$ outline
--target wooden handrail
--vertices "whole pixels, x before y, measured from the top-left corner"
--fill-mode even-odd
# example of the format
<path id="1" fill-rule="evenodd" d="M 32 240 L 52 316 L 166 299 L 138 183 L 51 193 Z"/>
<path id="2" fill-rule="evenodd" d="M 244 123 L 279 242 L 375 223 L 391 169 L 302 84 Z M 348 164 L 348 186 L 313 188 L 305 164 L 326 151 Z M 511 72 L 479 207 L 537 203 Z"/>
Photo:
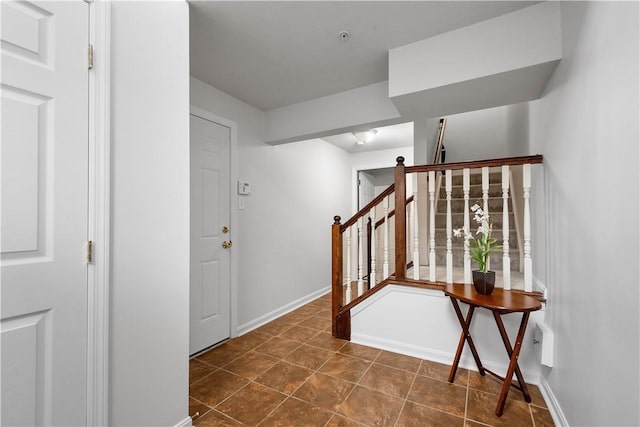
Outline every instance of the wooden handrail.
<path id="1" fill-rule="evenodd" d="M 392 184 L 387 188 L 364 207 L 343 224 L 341 226 L 341 232 L 344 232 L 347 228 L 356 223 L 358 219 L 368 213 L 372 208 L 378 204 L 387 196 L 393 193 L 395 188 L 395 184 Z"/>
<path id="2" fill-rule="evenodd" d="M 505 158 L 474 161 L 460 162 L 446 163 L 434 165 L 427 165 L 411 166 L 405 167 L 405 173 L 421 173 L 433 171 L 455 170 L 480 168 L 485 167 L 493 167 L 509 165 L 537 164 L 543 162 L 543 155 L 532 155 L 530 156 L 524 156 Z"/>
<path id="3" fill-rule="evenodd" d="M 439 127 L 437 144 L 434 156 L 433 164 L 442 164 L 442 151 L 444 148 L 444 132 L 446 127 L 446 123 L 447 119 L 445 118 L 441 118 L 439 123 Z"/>
<path id="4" fill-rule="evenodd" d="M 342 314 L 347 313 L 361 302 L 365 300 L 388 285 L 399 285 L 427 289 L 442 290 L 446 286 L 446 282 L 434 282 L 418 281 L 410 279 L 398 279 L 394 276 L 392 276 L 380 282 L 375 286 L 339 309 L 337 313 Z"/>

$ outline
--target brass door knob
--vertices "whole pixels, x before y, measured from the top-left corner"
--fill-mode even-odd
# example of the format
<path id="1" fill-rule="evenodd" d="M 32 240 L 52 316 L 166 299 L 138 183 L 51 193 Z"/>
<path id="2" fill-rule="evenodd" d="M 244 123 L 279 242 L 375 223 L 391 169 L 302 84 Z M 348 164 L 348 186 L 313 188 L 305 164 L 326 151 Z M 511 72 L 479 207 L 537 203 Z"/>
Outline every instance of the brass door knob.
<path id="1" fill-rule="evenodd" d="M 222 233 L 226 234 L 227 233 L 229 232 L 229 228 L 227 226 L 223 226 L 222 229 Z"/>
<path id="2" fill-rule="evenodd" d="M 222 243 L 222 247 L 225 249 L 228 249 L 232 247 L 232 242 L 230 241 L 225 241 Z"/>

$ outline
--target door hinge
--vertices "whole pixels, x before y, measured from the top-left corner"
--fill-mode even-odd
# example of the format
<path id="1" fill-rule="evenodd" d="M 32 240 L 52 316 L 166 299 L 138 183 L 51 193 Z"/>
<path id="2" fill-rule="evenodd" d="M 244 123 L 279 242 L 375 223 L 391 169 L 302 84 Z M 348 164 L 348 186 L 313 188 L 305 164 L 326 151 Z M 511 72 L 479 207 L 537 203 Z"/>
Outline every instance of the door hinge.
<path id="1" fill-rule="evenodd" d="M 94 57 L 93 45 L 89 44 L 88 47 L 88 68 L 90 71 L 93 67 Z"/>
<path id="2" fill-rule="evenodd" d="M 85 261 L 88 265 L 93 263 L 93 242 L 89 240 L 85 242 Z"/>

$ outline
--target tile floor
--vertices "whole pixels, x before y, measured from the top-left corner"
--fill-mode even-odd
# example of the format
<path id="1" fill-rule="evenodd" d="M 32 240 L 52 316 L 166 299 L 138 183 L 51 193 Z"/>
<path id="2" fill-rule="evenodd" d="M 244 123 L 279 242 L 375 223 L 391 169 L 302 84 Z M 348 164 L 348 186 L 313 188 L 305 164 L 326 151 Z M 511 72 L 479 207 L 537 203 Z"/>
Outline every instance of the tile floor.
<path id="1" fill-rule="evenodd" d="M 516 389 L 510 391 L 503 416 L 499 419 L 494 413 L 501 384 L 491 376 L 483 377 L 473 371 L 459 369 L 454 385 L 447 382 L 449 366 L 334 339 L 331 335 L 330 296 L 326 295 L 241 337 L 236 338 L 192 359 L 190 363 L 190 413 L 196 426 L 346 426 L 553 426 L 553 421 L 538 388 L 529 386 L 533 401 L 528 405 Z"/>

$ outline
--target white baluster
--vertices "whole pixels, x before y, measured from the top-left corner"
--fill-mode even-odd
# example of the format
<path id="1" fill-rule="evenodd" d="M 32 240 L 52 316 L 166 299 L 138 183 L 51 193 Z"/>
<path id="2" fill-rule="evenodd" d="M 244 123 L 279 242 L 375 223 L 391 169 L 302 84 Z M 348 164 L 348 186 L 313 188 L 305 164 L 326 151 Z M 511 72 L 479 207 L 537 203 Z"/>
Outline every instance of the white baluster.
<path id="1" fill-rule="evenodd" d="M 435 241 L 435 182 L 436 180 L 434 171 L 428 171 L 428 180 L 429 200 L 430 204 L 429 211 L 429 281 L 436 281 L 436 264 Z"/>
<path id="2" fill-rule="evenodd" d="M 505 164 L 502 168 L 502 186 L 503 208 L 503 223 L 502 228 L 503 244 L 503 289 L 511 289 L 510 274 L 511 270 L 509 250 L 509 193 L 509 166 Z"/>
<path id="3" fill-rule="evenodd" d="M 470 211 L 469 203 L 470 189 L 470 170 L 466 167 L 463 171 L 463 183 L 464 205 L 464 244 L 464 283 L 468 284 L 472 283 L 471 272 L 471 260 L 469 250 L 469 241 L 470 223 L 469 219 Z"/>
<path id="4" fill-rule="evenodd" d="M 451 210 L 452 190 L 452 170 L 446 170 L 445 175 L 446 207 L 446 279 L 447 283 L 453 283 L 453 266 L 452 243 L 452 214 Z"/>
<path id="5" fill-rule="evenodd" d="M 377 257 L 376 248 L 376 233 L 375 229 L 376 223 L 375 207 L 370 211 L 371 225 L 371 270 L 369 274 L 369 288 L 372 289 L 376 284 L 376 255 Z"/>
<path id="6" fill-rule="evenodd" d="M 358 241 L 358 253 L 357 276 L 357 296 L 362 295 L 364 291 L 363 274 L 363 217 L 359 217 L 357 221 Z"/>
<path id="7" fill-rule="evenodd" d="M 489 188 L 489 168 L 487 167 L 483 167 L 482 170 L 482 178 L 483 208 L 484 212 L 488 214 L 489 212 L 488 208 Z"/>
<path id="8" fill-rule="evenodd" d="M 413 261 L 413 280 L 419 280 L 420 267 L 419 256 L 419 230 L 418 207 L 418 174 L 414 174 L 413 193 Z"/>
<path id="9" fill-rule="evenodd" d="M 346 270 L 346 283 L 345 304 L 347 304 L 351 301 L 352 297 L 351 286 L 351 261 L 352 253 L 351 249 L 352 231 L 353 227 L 351 225 L 346 231 L 346 259 L 347 263 Z"/>
<path id="10" fill-rule="evenodd" d="M 482 182 L 483 204 L 483 211 L 487 214 L 489 214 L 488 204 L 489 194 L 489 184 L 490 186 L 489 177 L 489 167 L 482 167 Z M 490 271 L 490 257 L 487 257 L 486 264 L 486 268 Z"/>
<path id="11" fill-rule="evenodd" d="M 388 222 L 389 208 L 389 195 L 384 200 L 383 206 L 384 216 L 383 241 L 383 279 L 389 278 L 389 226 Z"/>
<path id="12" fill-rule="evenodd" d="M 523 186 L 524 208 L 523 240 L 524 245 L 524 290 L 528 292 L 532 291 L 532 269 L 531 246 L 531 230 L 530 207 L 531 170 L 531 164 L 523 164 Z"/>

